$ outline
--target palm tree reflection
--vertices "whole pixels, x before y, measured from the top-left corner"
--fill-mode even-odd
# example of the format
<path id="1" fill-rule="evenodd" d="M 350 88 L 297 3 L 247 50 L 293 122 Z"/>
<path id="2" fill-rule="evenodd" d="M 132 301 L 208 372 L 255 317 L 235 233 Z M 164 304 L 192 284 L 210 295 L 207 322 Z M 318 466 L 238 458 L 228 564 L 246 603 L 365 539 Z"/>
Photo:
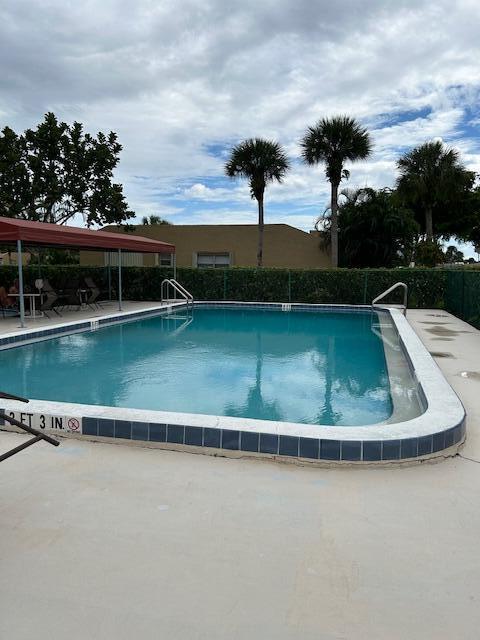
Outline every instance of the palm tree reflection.
<path id="1" fill-rule="evenodd" d="M 225 415 L 270 420 L 283 420 L 281 411 L 276 401 L 268 401 L 264 399 L 262 391 L 262 380 L 263 358 L 262 339 L 261 335 L 258 331 L 256 334 L 256 360 L 255 383 L 250 386 L 245 403 L 240 405 L 232 403 L 225 406 Z"/>
<path id="2" fill-rule="evenodd" d="M 335 425 L 340 421 L 342 414 L 334 410 L 333 405 L 333 393 L 335 377 L 335 337 L 331 335 L 328 339 L 328 350 L 325 358 L 321 358 L 318 351 L 315 353 L 313 358 L 315 366 L 319 373 L 319 377 L 325 379 L 325 388 L 324 401 L 315 419 L 316 424 L 331 425 Z"/>

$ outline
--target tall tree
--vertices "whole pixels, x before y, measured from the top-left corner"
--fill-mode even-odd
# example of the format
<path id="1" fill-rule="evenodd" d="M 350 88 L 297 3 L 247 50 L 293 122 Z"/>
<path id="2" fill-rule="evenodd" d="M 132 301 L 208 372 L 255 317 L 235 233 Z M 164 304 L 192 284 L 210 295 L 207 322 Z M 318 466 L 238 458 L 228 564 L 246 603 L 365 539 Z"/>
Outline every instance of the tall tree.
<path id="1" fill-rule="evenodd" d="M 258 204 L 258 236 L 257 265 L 261 267 L 263 262 L 264 216 L 264 195 L 267 184 L 274 181 L 282 182 L 289 168 L 289 162 L 283 149 L 279 143 L 258 138 L 245 140 L 232 149 L 230 159 L 225 166 L 226 175 L 232 178 L 241 177 L 249 180 L 250 190 L 252 199 L 256 199 Z"/>
<path id="2" fill-rule="evenodd" d="M 43 121 L 34 129 L 29 129 L 19 136 L 7 126 L 0 134 L 0 215 L 54 223 L 63 224 L 77 214 L 82 214 L 86 225 L 119 223 L 135 215 L 129 209 L 124 196 L 122 185 L 114 182 L 113 172 L 118 164 L 121 147 L 114 131 L 108 134 L 98 133 L 96 137 L 84 132 L 81 124 L 76 122 L 71 125 L 59 121 L 53 113 L 47 113 Z"/>
<path id="3" fill-rule="evenodd" d="M 326 176 L 331 185 L 331 260 L 334 267 L 338 267 L 338 190 L 342 179 L 348 179 L 350 174 L 345 167 L 345 162 L 353 162 L 367 158 L 371 153 L 372 145 L 369 132 L 353 118 L 346 116 L 336 116 L 331 118 L 324 118 L 308 129 L 300 143 L 303 161 L 309 165 L 324 163 Z"/>
<path id="4" fill-rule="evenodd" d="M 397 183 L 398 192 L 404 200 L 417 214 L 428 242 L 432 242 L 435 236 L 465 235 L 468 231 L 468 197 L 475 181 L 475 174 L 464 167 L 456 150 L 447 147 L 440 141 L 431 141 L 413 149 L 397 161 L 397 167 L 400 173 Z"/>

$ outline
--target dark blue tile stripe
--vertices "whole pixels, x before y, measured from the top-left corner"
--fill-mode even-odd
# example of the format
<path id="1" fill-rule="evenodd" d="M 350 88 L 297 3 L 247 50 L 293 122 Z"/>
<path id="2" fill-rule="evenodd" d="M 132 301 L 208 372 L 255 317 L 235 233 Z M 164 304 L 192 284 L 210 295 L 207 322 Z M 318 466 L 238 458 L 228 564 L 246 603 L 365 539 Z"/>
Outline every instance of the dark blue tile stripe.
<path id="1" fill-rule="evenodd" d="M 248 452 L 255 452 L 314 460 L 360 462 L 390 461 L 410 459 L 438 452 L 457 444 L 465 438 L 465 423 L 436 434 L 399 440 L 345 441 L 270 434 L 236 430 L 184 425 L 151 424 L 147 423 L 85 417 L 83 421 L 83 434 L 146 441 L 161 442 Z"/>
<path id="2" fill-rule="evenodd" d="M 77 324 L 61 327 L 54 327 L 47 329 L 36 331 L 32 331 L 27 334 L 22 334 L 14 336 L 9 336 L 4 338 L 0 338 L 0 348 L 8 345 L 15 346 L 22 346 L 22 344 L 43 339 L 50 339 L 65 334 L 73 334 L 91 330 L 91 320 Z M 127 316 L 121 315 L 105 318 L 92 318 L 92 320 L 97 320 L 99 326 L 107 326 L 112 324 L 123 323 L 140 319 L 159 316 L 168 314 L 165 308 L 154 310 L 147 310 L 134 313 Z M 176 309 L 180 309 L 187 305 L 179 305 Z"/>

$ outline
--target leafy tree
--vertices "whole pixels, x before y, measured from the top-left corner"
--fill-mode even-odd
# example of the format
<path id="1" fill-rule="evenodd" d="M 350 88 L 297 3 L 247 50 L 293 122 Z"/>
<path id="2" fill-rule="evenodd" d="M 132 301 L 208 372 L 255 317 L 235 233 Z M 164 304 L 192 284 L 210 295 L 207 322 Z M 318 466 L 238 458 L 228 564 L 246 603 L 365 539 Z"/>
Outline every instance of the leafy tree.
<path id="1" fill-rule="evenodd" d="M 343 201 L 340 205 L 338 218 L 339 230 L 339 242 L 341 265 L 348 267 L 389 267 L 408 264 L 411 260 L 418 229 L 413 212 L 403 206 L 393 191 L 386 189 L 377 191 L 370 188 L 342 191 Z"/>
<path id="2" fill-rule="evenodd" d="M 331 185 L 331 258 L 333 267 L 338 267 L 338 190 L 342 179 L 348 179 L 350 174 L 345 168 L 345 162 L 354 162 L 368 157 L 371 153 L 372 144 L 369 133 L 353 118 L 346 116 L 337 116 L 330 118 L 324 118 L 308 129 L 300 143 L 304 162 L 309 165 L 324 163 L 326 176 Z"/>
<path id="3" fill-rule="evenodd" d="M 8 217 L 20 217 L 29 205 L 29 178 L 27 169 L 24 159 L 25 152 L 24 147 L 24 142 L 10 127 L 5 127 L 0 135 L 0 215 Z"/>
<path id="4" fill-rule="evenodd" d="M 455 227 L 452 233 L 460 240 L 473 243 L 477 253 L 480 246 L 480 186 L 475 186 L 469 193 L 462 211 L 465 215 L 461 218 L 455 220 Z"/>
<path id="5" fill-rule="evenodd" d="M 80 262 L 80 256 L 79 251 L 65 249 L 50 248 L 40 251 L 40 257 L 41 263 L 47 265 L 78 265 Z"/>
<path id="6" fill-rule="evenodd" d="M 256 198 L 258 205 L 258 239 L 257 264 L 260 268 L 263 263 L 264 210 L 264 194 L 267 184 L 274 181 L 282 182 L 290 166 L 286 154 L 279 143 L 258 138 L 243 141 L 232 149 L 230 159 L 225 166 L 225 174 L 231 178 L 240 177 L 245 178 L 249 181 L 252 200 Z"/>
<path id="7" fill-rule="evenodd" d="M 456 150 L 448 148 L 440 141 L 431 141 L 411 150 L 397 161 L 397 166 L 400 173 L 397 183 L 398 191 L 406 204 L 415 211 L 417 219 L 429 243 L 436 237 L 448 237 L 452 235 L 462 236 L 467 234 L 472 226 L 471 218 L 474 213 L 470 195 L 475 179 L 475 173 L 467 170 L 461 163 L 459 154 Z"/>
<path id="8" fill-rule="evenodd" d="M 415 249 L 414 260 L 417 266 L 430 267 L 434 267 L 437 265 L 443 264 L 445 260 L 445 256 L 440 243 L 437 239 L 432 241 L 426 240 L 421 240 L 417 242 Z"/>
<path id="9" fill-rule="evenodd" d="M 446 250 L 444 256 L 444 262 L 449 263 L 456 263 L 464 261 L 464 253 L 455 246 L 453 245 L 449 245 Z"/>
<path id="10" fill-rule="evenodd" d="M 28 129 L 20 136 L 6 126 L 0 134 L 0 215 L 54 223 L 63 224 L 77 214 L 81 214 L 87 225 L 119 223 L 135 215 L 129 209 L 124 197 L 122 185 L 113 181 L 113 172 L 119 161 L 119 154 L 122 148 L 114 131 L 108 134 L 98 133 L 96 137 L 84 132 L 81 124 L 77 122 L 70 126 L 58 120 L 53 113 L 47 113 L 43 121 L 34 129 Z"/>
<path id="11" fill-rule="evenodd" d="M 171 225 L 172 223 L 164 219 L 157 215 L 152 215 L 148 216 L 144 216 L 142 219 L 142 225 L 148 226 L 149 225 Z"/>

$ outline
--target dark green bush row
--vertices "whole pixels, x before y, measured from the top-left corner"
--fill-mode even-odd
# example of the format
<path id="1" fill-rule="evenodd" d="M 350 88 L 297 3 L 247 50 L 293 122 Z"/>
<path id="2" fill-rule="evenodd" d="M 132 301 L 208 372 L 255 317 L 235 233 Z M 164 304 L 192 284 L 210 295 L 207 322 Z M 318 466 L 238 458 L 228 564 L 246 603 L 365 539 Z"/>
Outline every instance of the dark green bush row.
<path id="1" fill-rule="evenodd" d="M 399 280 L 404 281 L 409 287 L 410 307 L 441 307 L 443 303 L 446 281 L 445 271 L 420 269 L 388 270 L 380 269 L 372 270 L 351 269 L 325 270 L 235 269 L 225 270 L 206 270 L 178 269 L 178 279 L 199 299 L 217 300 L 272 301 L 322 303 L 365 304 L 371 302 L 373 298 Z M 399 291 L 389 299 L 393 302 L 400 302 L 402 293 Z"/>
<path id="2" fill-rule="evenodd" d="M 452 273 L 443 270 L 425 269 L 404 269 L 400 270 L 378 269 L 298 270 L 241 268 L 206 270 L 179 267 L 176 278 L 199 300 L 230 300 L 360 304 L 370 303 L 374 297 L 398 281 L 404 281 L 409 287 L 409 307 L 441 307 L 445 305 L 447 279 Z M 25 268 L 25 281 L 31 285 L 39 275 L 48 279 L 54 288 L 63 289 L 75 286 L 88 273 L 104 291 L 108 290 L 108 269 L 103 267 L 74 266 L 32 266 Z M 134 300 L 159 300 L 161 296 L 161 282 L 166 277 L 174 275 L 170 268 L 154 268 L 126 267 L 122 269 L 124 298 Z M 9 285 L 17 275 L 16 267 L 0 267 L 0 284 Z M 117 269 L 112 268 L 110 273 L 113 289 L 117 288 Z M 398 290 L 388 301 L 399 302 L 403 293 Z M 480 273 L 471 272 L 472 277 L 480 277 Z"/>
<path id="3" fill-rule="evenodd" d="M 178 268 L 177 278 L 199 300 L 229 300 L 361 304 L 368 304 L 380 293 L 396 282 L 403 281 L 409 286 L 409 306 L 415 308 L 444 308 L 480 329 L 480 270 L 399 269 L 297 270 L 236 268 L 232 269 L 204 270 L 188 268 Z M 33 287 L 35 279 L 41 276 L 48 279 L 55 289 L 75 288 L 85 275 L 91 276 L 108 297 L 110 280 L 114 297 L 117 287 L 117 269 L 111 268 L 110 275 L 106 267 L 63 266 L 29 266 L 24 269 L 26 283 Z M 132 300 L 159 300 L 161 296 L 161 282 L 166 277 L 172 277 L 174 270 L 167 268 L 126 267 L 122 269 L 124 298 Z M 3 265 L 0 269 L 0 286 L 9 287 L 17 276 L 17 267 Z M 401 302 L 401 290 L 389 298 L 388 302 Z"/>

